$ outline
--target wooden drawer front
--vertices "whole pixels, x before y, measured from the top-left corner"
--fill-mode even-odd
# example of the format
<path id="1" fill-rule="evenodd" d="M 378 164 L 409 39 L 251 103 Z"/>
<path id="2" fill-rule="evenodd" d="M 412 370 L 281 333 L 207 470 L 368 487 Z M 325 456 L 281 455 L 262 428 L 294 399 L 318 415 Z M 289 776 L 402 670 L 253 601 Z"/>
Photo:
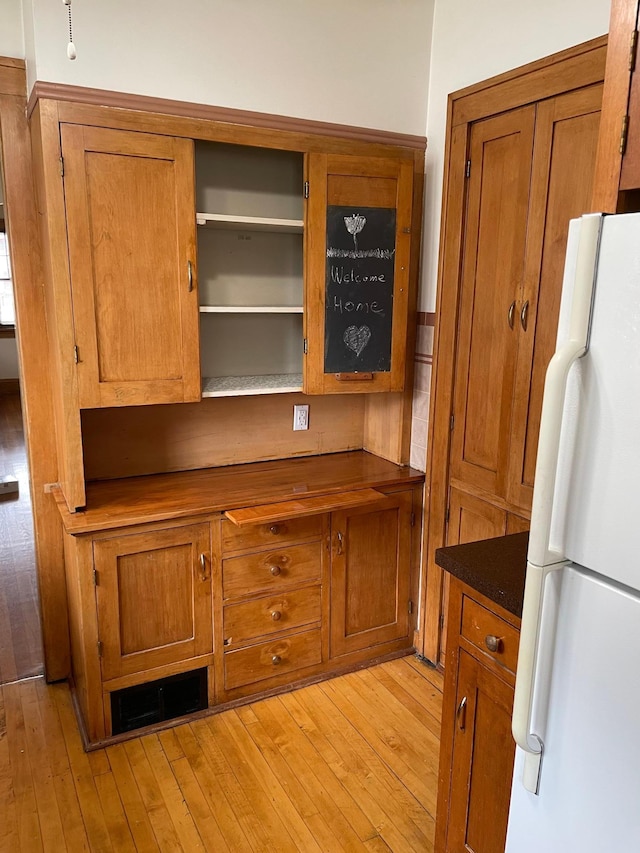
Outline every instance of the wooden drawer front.
<path id="1" fill-rule="evenodd" d="M 298 541 L 322 535 L 325 515 L 315 515 L 306 517 L 281 521 L 238 527 L 226 519 L 222 521 L 222 544 L 223 554 L 232 551 L 247 550 L 259 547 L 277 547 L 279 542 Z"/>
<path id="2" fill-rule="evenodd" d="M 505 621 L 473 600 L 465 596 L 463 600 L 461 635 L 484 653 L 489 655 L 502 666 L 514 673 L 516 669 L 519 640 L 519 632 Z"/>
<path id="3" fill-rule="evenodd" d="M 271 641 L 230 652 L 224 654 L 225 680 L 225 688 L 229 690 L 315 665 L 320 664 L 322 659 L 321 648 L 321 633 L 319 628 L 292 636 Z"/>
<path id="4" fill-rule="evenodd" d="M 316 581 L 320 579 L 322 558 L 322 542 L 317 542 L 271 550 L 223 560 L 223 593 L 225 598 L 264 592 L 272 592 L 294 584 Z"/>
<path id="5" fill-rule="evenodd" d="M 237 648 L 242 642 L 289 629 L 320 622 L 321 616 L 321 586 L 311 586 L 289 592 L 271 595 L 254 600 L 224 607 L 224 629 L 225 647 L 230 648 Z"/>

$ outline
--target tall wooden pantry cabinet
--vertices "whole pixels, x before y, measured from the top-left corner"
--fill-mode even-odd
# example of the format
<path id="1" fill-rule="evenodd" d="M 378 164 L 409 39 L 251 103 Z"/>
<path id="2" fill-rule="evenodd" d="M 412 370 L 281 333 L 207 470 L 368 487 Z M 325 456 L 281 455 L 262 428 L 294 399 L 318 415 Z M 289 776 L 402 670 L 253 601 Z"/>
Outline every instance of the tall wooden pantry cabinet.
<path id="1" fill-rule="evenodd" d="M 444 661 L 447 581 L 433 559 L 436 548 L 526 530 L 530 513 L 544 378 L 554 348 L 569 219 L 589 211 L 597 146 L 607 38 L 597 39 L 451 95 L 450 102 L 438 294 L 434 387 L 431 395 L 429 463 L 430 476 L 422 652 L 431 660 Z"/>
<path id="2" fill-rule="evenodd" d="M 213 710 L 412 650 L 417 598 L 423 476 L 407 466 L 424 140 L 289 121 L 279 130 L 276 118 L 213 110 L 190 117 L 188 106 L 75 89 L 36 85 L 31 125 L 46 273 L 60 478 L 51 488 L 63 524 L 74 692 L 86 745 L 94 746 L 134 730 Z M 292 430 L 293 405 L 308 405 L 308 430 Z"/>

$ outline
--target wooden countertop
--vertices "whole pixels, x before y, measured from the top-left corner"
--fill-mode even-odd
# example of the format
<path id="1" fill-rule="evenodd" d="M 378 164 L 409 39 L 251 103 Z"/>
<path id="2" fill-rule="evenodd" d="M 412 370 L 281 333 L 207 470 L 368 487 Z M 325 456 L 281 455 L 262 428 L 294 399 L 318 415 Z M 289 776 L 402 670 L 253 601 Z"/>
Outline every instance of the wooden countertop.
<path id="1" fill-rule="evenodd" d="M 70 514 L 59 486 L 52 489 L 66 530 L 70 534 L 84 534 L 112 528 L 219 512 L 240 507 L 246 507 L 290 499 L 336 494 L 349 490 L 413 485 L 423 481 L 425 475 L 414 469 L 399 466 L 364 451 L 353 451 L 341 453 L 135 477 L 116 480 L 95 481 L 87 484 L 87 508 Z"/>
<path id="2" fill-rule="evenodd" d="M 525 532 L 464 544 L 436 549 L 435 560 L 438 565 L 474 589 L 498 604 L 517 617 L 521 619 L 526 569 L 526 560 L 529 533 Z"/>

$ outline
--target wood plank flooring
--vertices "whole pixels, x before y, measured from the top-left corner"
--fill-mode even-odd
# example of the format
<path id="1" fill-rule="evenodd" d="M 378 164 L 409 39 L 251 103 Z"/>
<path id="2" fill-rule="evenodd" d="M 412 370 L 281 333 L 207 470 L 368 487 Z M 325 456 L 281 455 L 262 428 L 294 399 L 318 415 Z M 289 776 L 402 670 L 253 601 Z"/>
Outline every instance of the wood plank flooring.
<path id="1" fill-rule="evenodd" d="M 28 474 L 19 394 L 0 394 L 0 477 L 10 475 L 19 479 L 19 498 L 0 498 L 0 684 L 43 673 L 43 658 L 35 563 L 34 544 Z"/>
<path id="2" fill-rule="evenodd" d="M 412 655 L 170 729 L 87 754 L 83 751 L 66 684 L 46 685 L 42 677 L 0 686 L 0 852 L 63 851 L 169 851 L 231 853 L 364 851 L 368 853 L 433 851 L 442 688 L 442 676 Z"/>

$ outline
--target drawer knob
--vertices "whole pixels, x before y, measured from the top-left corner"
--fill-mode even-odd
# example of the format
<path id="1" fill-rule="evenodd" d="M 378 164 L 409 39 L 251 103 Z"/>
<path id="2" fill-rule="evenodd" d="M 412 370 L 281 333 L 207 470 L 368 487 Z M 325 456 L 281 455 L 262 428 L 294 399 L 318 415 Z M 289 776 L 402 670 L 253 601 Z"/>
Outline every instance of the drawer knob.
<path id="1" fill-rule="evenodd" d="M 269 528 L 269 530 L 272 534 L 276 535 L 281 532 L 280 531 L 280 525 L 276 524 L 272 524 Z"/>
<path id="2" fill-rule="evenodd" d="M 272 658 L 272 662 L 274 665 L 278 665 L 281 661 L 281 656 L 277 655 L 273 655 Z"/>
<path id="3" fill-rule="evenodd" d="M 280 611 L 276 610 L 275 610 L 271 612 L 271 619 L 274 621 L 278 621 L 280 620 L 282 615 Z"/>
<path id="4" fill-rule="evenodd" d="M 485 644 L 488 650 L 492 652 L 500 652 L 502 649 L 502 639 L 493 635 L 487 635 L 485 638 Z"/>
<path id="5" fill-rule="evenodd" d="M 270 572 L 273 577 L 278 576 L 281 572 L 281 567 L 277 565 L 274 565 L 270 566 Z"/>

